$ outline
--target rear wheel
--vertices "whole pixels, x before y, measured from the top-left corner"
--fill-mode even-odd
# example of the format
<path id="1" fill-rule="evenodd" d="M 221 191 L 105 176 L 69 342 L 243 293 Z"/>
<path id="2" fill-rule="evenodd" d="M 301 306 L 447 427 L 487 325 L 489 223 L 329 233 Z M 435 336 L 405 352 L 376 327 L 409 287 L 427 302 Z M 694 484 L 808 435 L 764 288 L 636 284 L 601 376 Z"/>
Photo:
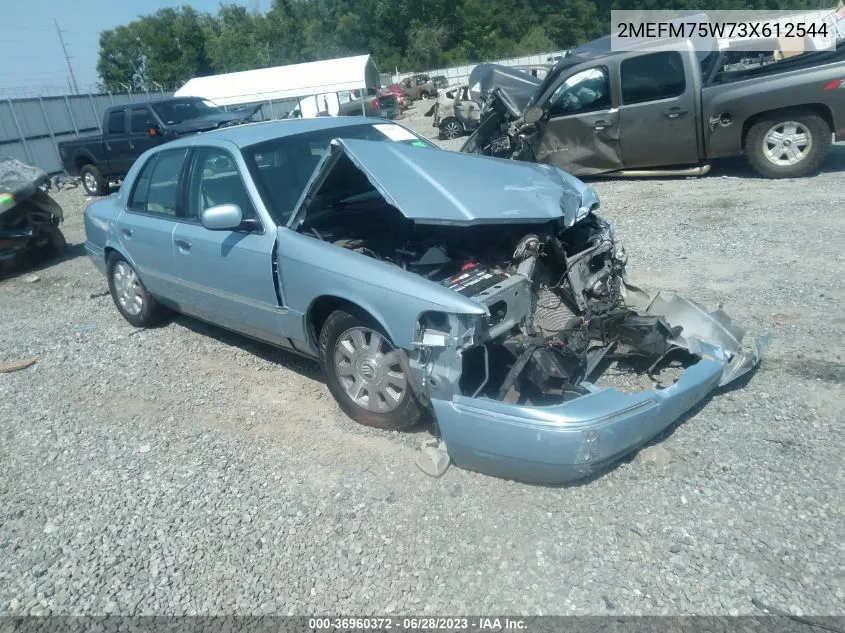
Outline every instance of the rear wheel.
<path id="1" fill-rule="evenodd" d="M 363 425 L 388 430 L 403 430 L 415 426 L 421 418 L 422 410 L 414 395 L 400 360 L 402 352 L 393 345 L 380 325 L 366 313 L 351 309 L 332 311 L 321 329 L 319 342 L 321 365 L 330 391 L 343 411 L 355 421 Z"/>
<path id="2" fill-rule="evenodd" d="M 422 91 L 420 94 L 420 98 L 423 99 L 428 99 L 429 97 L 430 96 L 428 91 Z"/>
<path id="3" fill-rule="evenodd" d="M 122 257 L 116 253 L 112 253 L 109 257 L 107 263 L 107 276 L 110 293 L 119 312 L 132 325 L 140 328 L 149 327 L 158 323 L 166 312 L 147 291 L 134 268 Z"/>
<path id="4" fill-rule="evenodd" d="M 748 161 L 756 172 L 768 178 L 793 178 L 806 176 L 816 171 L 827 156 L 832 141 L 831 137 L 832 133 L 826 121 L 817 115 L 810 112 L 793 111 L 768 116 L 753 125 L 747 133 L 745 141 L 745 150 Z"/>
<path id="5" fill-rule="evenodd" d="M 108 182 L 97 167 L 88 163 L 82 167 L 80 171 L 83 187 L 88 194 L 94 196 L 100 196 L 105 195 L 108 191 Z"/>

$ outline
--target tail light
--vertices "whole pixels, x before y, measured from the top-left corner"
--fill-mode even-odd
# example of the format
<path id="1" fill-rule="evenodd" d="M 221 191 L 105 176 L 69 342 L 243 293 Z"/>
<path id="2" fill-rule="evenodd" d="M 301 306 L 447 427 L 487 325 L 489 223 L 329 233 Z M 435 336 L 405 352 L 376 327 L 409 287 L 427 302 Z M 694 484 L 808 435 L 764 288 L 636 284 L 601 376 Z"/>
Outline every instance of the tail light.
<path id="1" fill-rule="evenodd" d="M 372 106 L 374 110 L 378 110 L 379 108 L 379 102 L 377 97 L 375 98 L 374 98 L 372 102 Z"/>

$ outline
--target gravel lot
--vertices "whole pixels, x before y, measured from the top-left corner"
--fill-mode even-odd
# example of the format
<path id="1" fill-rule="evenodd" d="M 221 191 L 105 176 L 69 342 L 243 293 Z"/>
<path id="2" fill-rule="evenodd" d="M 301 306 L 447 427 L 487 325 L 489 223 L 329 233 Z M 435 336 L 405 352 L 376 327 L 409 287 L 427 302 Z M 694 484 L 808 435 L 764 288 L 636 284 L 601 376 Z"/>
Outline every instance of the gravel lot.
<path id="1" fill-rule="evenodd" d="M 82 253 L 82 214 L 87 202 L 80 188 L 55 194 L 68 216 L 63 229 L 72 247 L 64 261 L 0 281 L 0 362 L 37 356 L 37 365 L 0 376 L 0 614 L 134 614 L 397 613 L 410 614 L 754 614 L 753 597 L 799 615 L 845 614 L 845 544 L 842 441 L 845 367 L 844 146 L 838 145 L 819 176 L 796 181 L 760 181 L 740 163 L 719 165 L 704 179 L 596 181 L 604 209 L 629 251 L 631 280 L 649 289 L 666 288 L 723 308 L 752 334 L 773 334 L 768 356 L 746 387 L 718 394 L 691 414 L 661 443 L 588 483 L 562 488 L 523 485 L 451 468 L 439 481 L 428 478 L 414 467 L 415 450 L 427 433 L 397 434 L 364 429 L 341 414 L 312 363 L 181 317 L 155 330 L 136 331 L 122 319 L 105 293 L 107 284 Z M 417 113 L 405 121 L 427 135 L 435 130 Z"/>

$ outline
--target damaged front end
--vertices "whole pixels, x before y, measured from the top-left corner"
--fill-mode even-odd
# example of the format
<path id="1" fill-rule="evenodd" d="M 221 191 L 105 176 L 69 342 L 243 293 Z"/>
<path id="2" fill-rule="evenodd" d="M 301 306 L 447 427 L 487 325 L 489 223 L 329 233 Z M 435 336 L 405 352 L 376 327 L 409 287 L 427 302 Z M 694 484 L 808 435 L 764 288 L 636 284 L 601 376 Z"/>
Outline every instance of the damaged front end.
<path id="1" fill-rule="evenodd" d="M 48 174 L 38 167 L 27 165 L 13 158 L 2 158 L 0 162 L 0 265 L 33 263 L 57 254 L 67 245 L 58 225 L 63 221 L 62 208 L 44 191 L 49 179 Z"/>
<path id="2" fill-rule="evenodd" d="M 450 286 L 488 306 L 490 316 L 478 318 L 455 315 L 423 315 L 417 328 L 417 349 L 410 354 L 410 368 L 436 418 L 443 449 L 461 467 L 511 479 L 548 484 L 575 481 L 633 451 L 669 427 L 715 389 L 739 378 L 759 364 L 767 339 L 758 339 L 751 350 L 740 349 L 743 333 L 722 310 L 711 312 L 681 296 L 651 298 L 625 281 L 625 253 L 614 239 L 611 226 L 592 212 L 574 226 L 555 233 L 531 234 L 520 239 L 509 263 L 495 270 L 472 264 L 448 282 Z M 603 385 L 604 372 L 612 367 L 625 386 Z M 438 451 L 429 448 L 429 459 L 438 459 Z M 639 382 L 643 389 L 635 392 L 630 382 Z"/>
<path id="3" fill-rule="evenodd" d="M 600 203 L 594 191 L 577 179 L 551 167 L 366 142 L 337 140 L 315 175 L 292 222 L 298 231 L 387 264 L 397 270 L 396 285 L 410 273 L 433 284 L 431 297 L 442 303 L 444 288 L 454 293 L 456 309 L 424 310 L 418 315 L 410 345 L 404 345 L 403 368 L 419 400 L 435 417 L 439 448 L 428 448 L 426 472 L 439 476 L 450 458 L 457 466 L 520 481 L 554 484 L 578 480 L 644 445 L 719 387 L 735 380 L 759 365 L 766 339 L 758 339 L 751 350 L 741 349 L 743 333 L 722 310 L 711 312 L 682 297 L 651 297 L 627 282 L 627 257 L 610 224 L 596 214 Z M 468 313 L 466 299 L 484 309 Z"/>

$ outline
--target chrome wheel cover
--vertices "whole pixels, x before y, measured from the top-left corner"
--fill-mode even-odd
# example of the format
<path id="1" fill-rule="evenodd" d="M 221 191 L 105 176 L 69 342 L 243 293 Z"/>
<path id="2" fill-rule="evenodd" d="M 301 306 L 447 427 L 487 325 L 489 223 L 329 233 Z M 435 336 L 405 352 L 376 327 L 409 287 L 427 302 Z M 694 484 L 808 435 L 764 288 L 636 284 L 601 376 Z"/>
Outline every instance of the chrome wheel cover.
<path id="1" fill-rule="evenodd" d="M 368 411 L 379 413 L 388 413 L 398 407 L 404 399 L 408 386 L 399 358 L 399 350 L 393 347 L 383 335 L 367 327 L 355 327 L 343 332 L 336 342 L 333 357 L 335 372 L 342 387 L 355 404 Z"/>
<path id="2" fill-rule="evenodd" d="M 785 121 L 772 126 L 765 134 L 763 140 L 763 149 L 765 157 L 772 163 L 779 166 L 789 166 L 797 164 L 806 158 L 812 147 L 812 135 L 809 130 L 804 124 L 793 121 Z"/>
<path id="3" fill-rule="evenodd" d="M 93 174 L 87 171 L 84 176 L 84 184 L 86 189 L 90 192 L 96 192 L 98 189 L 98 185 L 97 180 Z"/>
<path id="4" fill-rule="evenodd" d="M 140 281 L 135 272 L 126 262 L 120 261 L 115 264 L 112 274 L 112 278 L 115 291 L 118 301 L 122 308 L 129 314 L 136 317 L 141 312 L 144 307 Z"/>

